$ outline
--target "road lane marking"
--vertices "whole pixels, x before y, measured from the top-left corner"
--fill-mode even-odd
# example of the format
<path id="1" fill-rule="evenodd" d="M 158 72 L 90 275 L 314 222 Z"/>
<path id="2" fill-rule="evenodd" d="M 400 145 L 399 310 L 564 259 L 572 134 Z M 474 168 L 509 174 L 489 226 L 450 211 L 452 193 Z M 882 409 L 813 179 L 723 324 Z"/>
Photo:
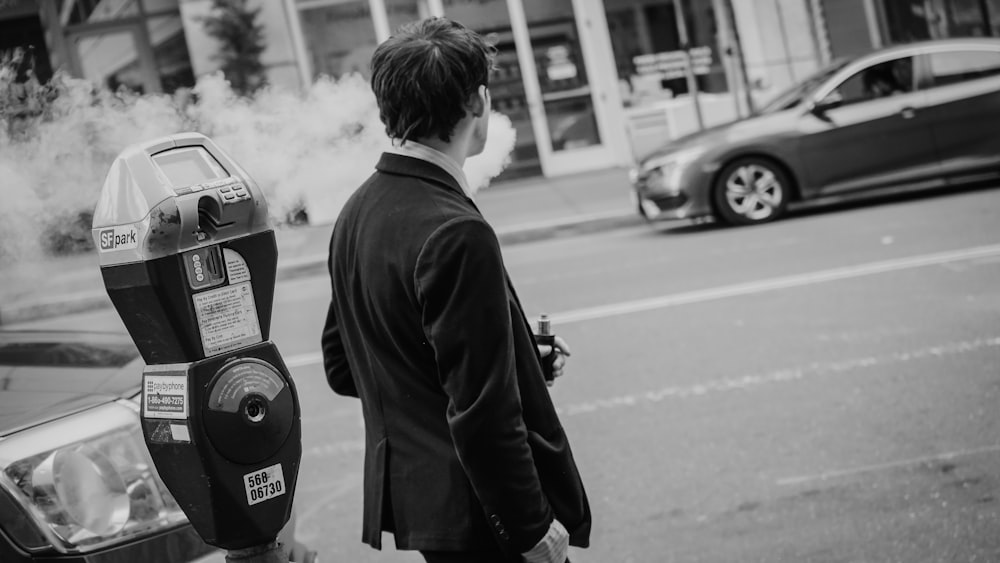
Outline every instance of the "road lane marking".
<path id="1" fill-rule="evenodd" d="M 760 374 L 750 374 L 711 380 L 683 386 L 669 386 L 647 391 L 609 397 L 557 407 L 557 413 L 561 416 L 571 416 L 599 411 L 630 407 L 646 403 L 657 403 L 669 399 L 684 399 L 718 393 L 746 390 L 757 386 L 801 380 L 812 377 L 909 362 L 931 358 L 937 358 L 1000 347 L 1000 336 L 955 342 L 877 356 L 869 356 L 829 362 L 813 362 L 804 366 L 776 370 Z"/>
<path id="2" fill-rule="evenodd" d="M 881 471 L 916 465 L 924 465 L 963 457 L 1000 452 L 1000 445 L 948 452 L 931 456 L 901 460 L 846 469 L 829 471 L 811 475 L 782 478 L 777 480 L 776 484 L 782 486 L 798 485 L 815 481 L 820 481 Z"/>
<path id="3" fill-rule="evenodd" d="M 702 290 L 668 295 L 656 298 L 582 309 L 549 315 L 558 324 L 578 322 L 648 310 L 819 283 L 987 257 L 1000 256 L 1000 244 L 883 261 Z M 928 347 L 911 351 L 832 362 L 814 362 L 802 367 L 777 370 L 772 372 L 719 379 L 686 386 L 670 386 L 659 389 L 572 404 L 557 408 L 559 415 L 568 416 L 662 401 L 669 398 L 684 398 L 745 389 L 760 385 L 798 380 L 817 375 L 963 353 L 1000 346 L 1000 336 Z M 311 448 L 302 453 L 310 457 L 322 457 L 355 453 L 363 450 L 363 441 L 345 441 Z M 289 369 L 322 364 L 322 355 L 319 351 L 286 357 L 285 362 Z"/>
<path id="4" fill-rule="evenodd" d="M 984 350 L 1000 348 L 1000 336 L 948 343 L 877 356 L 869 356 L 829 362 L 813 362 L 802 366 L 777 370 L 760 374 L 753 374 L 724 378 L 683 386 L 669 386 L 643 392 L 620 395 L 560 406 L 556 410 L 560 417 L 573 416 L 622 408 L 631 408 L 639 405 L 659 403 L 669 399 L 684 399 L 700 397 L 712 394 L 746 390 L 765 385 L 802 380 L 814 377 L 935 358 L 940 358 Z M 327 457 L 358 454 L 364 450 L 364 440 L 334 442 L 311 447 L 303 450 L 303 457 Z"/>
<path id="5" fill-rule="evenodd" d="M 283 359 L 286 365 L 289 369 L 308 366 L 311 365 L 322 365 L 323 361 L 322 354 L 321 352 L 312 352 L 308 353 L 300 354 L 284 357 Z"/>
<path id="6" fill-rule="evenodd" d="M 309 457 L 325 457 L 363 452 L 365 448 L 365 444 L 364 440 L 348 440 L 329 443 L 311 447 L 304 450 L 303 455 Z"/>
<path id="7" fill-rule="evenodd" d="M 1000 256 L 1000 245 L 987 245 L 971 248 L 874 262 L 730 285 L 671 294 L 650 298 L 578 309 L 549 315 L 554 324 L 562 325 L 677 306 L 809 285 L 917 268 L 988 257 Z"/>
<path id="8" fill-rule="evenodd" d="M 670 294 L 646 299 L 622 302 L 549 314 L 554 323 L 563 324 L 578 322 L 681 305 L 708 301 L 787 288 L 827 282 L 961 261 L 995 257 L 1000 258 L 1000 244 L 998 244 L 875 262 L 750 282 L 700 290 Z M 322 363 L 322 355 L 319 351 L 285 357 L 285 363 L 290 369 Z"/>

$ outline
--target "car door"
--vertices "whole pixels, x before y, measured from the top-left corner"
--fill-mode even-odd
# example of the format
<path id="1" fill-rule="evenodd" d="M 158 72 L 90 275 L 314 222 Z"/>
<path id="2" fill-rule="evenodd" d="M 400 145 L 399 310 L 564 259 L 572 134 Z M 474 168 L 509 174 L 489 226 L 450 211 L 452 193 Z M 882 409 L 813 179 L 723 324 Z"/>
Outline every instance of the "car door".
<path id="1" fill-rule="evenodd" d="M 1000 75 L 1000 46 L 992 48 L 955 48 L 931 52 L 921 56 L 922 80 L 927 91 L 926 112 L 944 174 L 956 179 L 972 175 L 1000 175 Z"/>
<path id="2" fill-rule="evenodd" d="M 876 187 L 939 181 L 940 170 L 928 118 L 925 113 L 926 93 L 916 88 L 915 57 L 911 55 L 877 60 L 857 68 L 844 79 L 821 90 L 829 92 L 811 111 L 803 115 L 800 123 L 798 151 L 808 193 L 828 195 Z"/>

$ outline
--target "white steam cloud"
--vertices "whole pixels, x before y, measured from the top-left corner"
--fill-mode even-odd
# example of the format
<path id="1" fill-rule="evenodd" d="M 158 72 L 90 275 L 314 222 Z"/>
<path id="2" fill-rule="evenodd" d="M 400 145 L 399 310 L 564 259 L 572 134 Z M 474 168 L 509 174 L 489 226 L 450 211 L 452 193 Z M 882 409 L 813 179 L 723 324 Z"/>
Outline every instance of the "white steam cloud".
<path id="1" fill-rule="evenodd" d="M 265 193 L 274 222 L 283 223 L 293 211 L 304 208 L 312 224 L 333 222 L 347 197 L 370 175 L 382 149 L 389 145 L 368 83 L 357 74 L 336 80 L 321 78 L 302 94 L 277 88 L 264 89 L 251 99 L 236 96 L 220 74 L 200 78 L 192 93 L 173 95 L 121 96 L 97 89 L 90 83 L 57 75 L 52 88 L 58 94 L 42 115 L 11 124 L 0 115 L 0 265 L 6 268 L 14 260 L 41 253 L 40 230 L 79 229 L 80 216 L 92 213 L 109 166 L 120 151 L 131 144 L 184 131 L 197 131 L 213 139 L 248 171 Z M 509 164 L 516 134 L 509 118 L 493 112 L 484 154 L 468 159 L 465 169 L 472 186 L 483 188 Z"/>

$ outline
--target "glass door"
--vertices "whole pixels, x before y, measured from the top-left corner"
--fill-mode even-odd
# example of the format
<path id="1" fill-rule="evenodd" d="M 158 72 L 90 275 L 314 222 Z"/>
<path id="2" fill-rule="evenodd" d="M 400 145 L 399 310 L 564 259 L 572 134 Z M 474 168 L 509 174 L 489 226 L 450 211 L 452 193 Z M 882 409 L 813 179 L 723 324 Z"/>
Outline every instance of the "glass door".
<path id="1" fill-rule="evenodd" d="M 607 167 L 616 164 L 615 154 L 609 149 L 608 133 L 602 125 L 605 97 L 598 96 L 592 80 L 595 65 L 585 48 L 588 38 L 580 32 L 588 27 L 582 24 L 575 0 L 552 0 L 545 2 L 508 0 L 520 63 L 525 79 L 525 87 L 542 169 L 547 176 L 558 175 Z"/>
<path id="2" fill-rule="evenodd" d="M 529 26 L 529 31 L 549 137 L 550 149 L 557 152 L 602 144 L 597 126 L 591 89 L 583 62 L 575 24 L 570 20 Z"/>
<path id="3" fill-rule="evenodd" d="M 490 87 L 494 109 L 510 118 L 517 133 L 512 163 L 499 178 L 505 179 L 541 173 L 550 176 L 579 172 L 616 165 L 628 159 L 615 154 L 610 147 L 627 144 L 623 127 L 620 134 L 614 130 L 613 107 L 621 101 L 614 90 L 613 61 L 609 58 L 606 72 L 598 72 L 602 42 L 608 43 L 601 9 L 592 10 L 599 19 L 588 23 L 581 15 L 580 6 L 600 6 L 599 0 L 440 0 L 444 15 L 492 38 L 499 52 Z M 600 84 L 602 75 L 611 86 Z M 603 49 L 610 54 L 610 44 Z"/>
<path id="4" fill-rule="evenodd" d="M 495 181 L 509 180 L 521 177 L 538 175 L 542 171 L 537 139 L 525 86 L 525 79 L 514 38 L 515 34 L 505 0 L 482 0 L 474 3 L 464 0 L 443 0 L 444 15 L 458 21 L 484 35 L 495 45 L 497 52 L 494 71 L 490 79 L 490 90 L 493 110 L 510 118 L 516 136 L 511 162 Z"/>

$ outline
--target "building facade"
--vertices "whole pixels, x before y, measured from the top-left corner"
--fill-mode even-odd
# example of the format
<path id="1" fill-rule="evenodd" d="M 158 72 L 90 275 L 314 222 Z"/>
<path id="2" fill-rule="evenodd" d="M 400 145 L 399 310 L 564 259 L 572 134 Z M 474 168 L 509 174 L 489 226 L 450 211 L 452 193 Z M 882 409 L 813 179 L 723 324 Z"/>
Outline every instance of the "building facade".
<path id="1" fill-rule="evenodd" d="M 631 163 L 637 156 L 671 138 L 744 115 L 756 105 L 837 57 L 855 55 L 887 44 L 927 38 L 1000 34 L 1000 0 L 251 0 L 260 10 L 268 47 L 262 56 L 271 85 L 305 89 L 319 76 L 339 77 L 356 71 L 365 75 L 373 48 L 402 23 L 433 15 L 447 16 L 491 37 L 498 49 L 497 70 L 490 85 L 495 110 L 510 117 L 518 136 L 508 177 L 533 174 L 557 175 Z M 17 46 L 30 48 L 41 80 L 59 68 L 112 88 L 125 87 L 142 92 L 169 92 L 192 85 L 198 76 L 217 70 L 217 44 L 204 32 L 202 19 L 212 11 L 212 0 L 0 0 L 0 53 Z"/>
<path id="2" fill-rule="evenodd" d="M 1000 36 L 1000 0 L 818 0 L 819 9 L 828 29 L 830 50 L 833 57 L 848 57 L 890 44 L 954 37 Z"/>

